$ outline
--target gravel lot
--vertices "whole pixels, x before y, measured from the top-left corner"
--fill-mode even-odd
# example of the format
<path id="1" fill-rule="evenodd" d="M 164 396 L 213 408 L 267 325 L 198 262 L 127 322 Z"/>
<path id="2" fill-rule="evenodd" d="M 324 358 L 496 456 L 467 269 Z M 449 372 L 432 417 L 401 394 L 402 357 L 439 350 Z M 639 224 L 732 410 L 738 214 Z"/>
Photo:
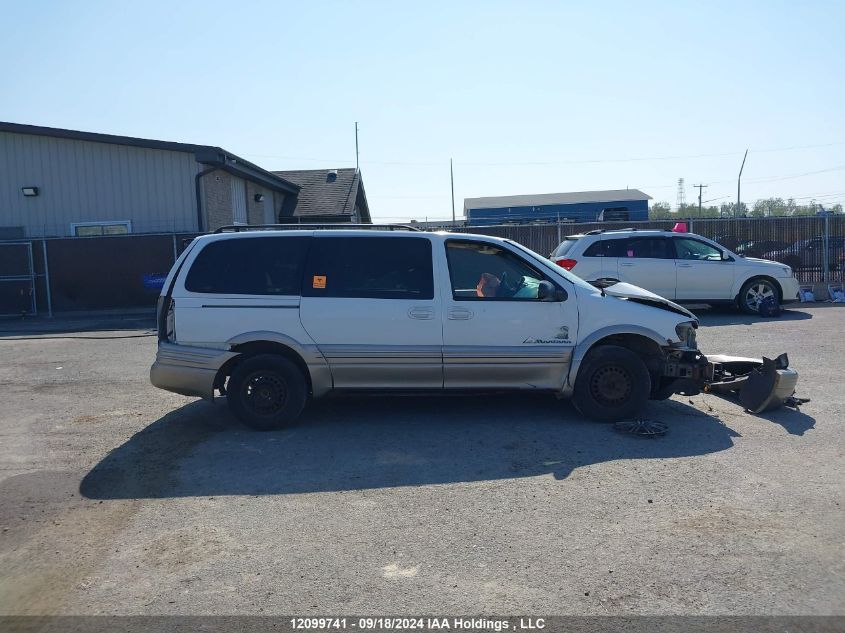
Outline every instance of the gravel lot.
<path id="1" fill-rule="evenodd" d="M 545 396 L 336 399 L 312 404 L 297 427 L 268 435 L 252 432 L 234 422 L 225 407 L 158 391 L 147 382 L 156 339 L 74 340 L 38 337 L 33 340 L 0 340 L 0 377 L 9 395 L 0 414 L 0 614 L 409 614 L 413 613 L 674 614 L 845 614 L 843 427 L 845 354 L 842 307 L 822 305 L 788 311 L 782 319 L 762 321 L 726 312 L 704 313 L 698 342 L 705 351 L 750 355 L 787 353 L 801 376 L 799 395 L 813 398 L 800 412 L 783 410 L 757 418 L 712 395 L 652 404 L 648 415 L 670 424 L 668 436 L 653 440 L 636 439 L 579 418 L 570 405 Z M 136 335 L 142 330 L 87 332 L 88 336 Z"/>

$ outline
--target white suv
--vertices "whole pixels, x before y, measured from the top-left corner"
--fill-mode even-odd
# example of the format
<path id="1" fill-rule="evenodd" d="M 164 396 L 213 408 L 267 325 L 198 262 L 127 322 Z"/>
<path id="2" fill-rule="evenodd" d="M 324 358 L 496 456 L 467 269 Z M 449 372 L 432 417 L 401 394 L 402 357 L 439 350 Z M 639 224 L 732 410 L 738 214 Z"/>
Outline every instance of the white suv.
<path id="1" fill-rule="evenodd" d="M 216 234 L 197 237 L 178 259 L 165 282 L 159 302 L 159 348 L 150 374 L 153 385 L 173 392 L 212 399 L 219 390 L 239 419 L 258 429 L 276 428 L 295 419 L 309 398 L 342 391 L 503 390 L 536 390 L 571 397 L 581 413 L 603 421 L 634 416 L 649 399 L 665 399 L 675 392 L 697 393 L 714 374 L 714 366 L 695 348 L 696 317 L 686 309 L 642 289 L 619 283 L 608 291 L 598 289 L 512 241 L 477 235 L 352 228 L 281 230 L 277 227 L 227 227 Z"/>
<path id="2" fill-rule="evenodd" d="M 653 230 L 599 230 L 567 237 L 549 256 L 552 261 L 587 281 L 618 280 L 639 286 L 674 301 L 711 304 L 736 303 L 745 313 L 756 313 L 760 302 L 767 297 L 775 297 L 782 304 L 799 301 L 799 285 L 790 267 L 777 262 L 741 256 L 706 238 L 695 234 Z"/>

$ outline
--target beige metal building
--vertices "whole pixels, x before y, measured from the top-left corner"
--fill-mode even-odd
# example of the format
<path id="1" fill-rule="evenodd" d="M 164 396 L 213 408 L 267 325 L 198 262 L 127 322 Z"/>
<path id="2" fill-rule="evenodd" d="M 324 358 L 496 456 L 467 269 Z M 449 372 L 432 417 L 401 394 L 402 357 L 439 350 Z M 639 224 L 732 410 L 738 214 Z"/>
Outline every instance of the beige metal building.
<path id="1" fill-rule="evenodd" d="M 318 170 L 291 173 L 291 178 L 264 169 L 222 148 L 19 124 L 0 122 L 0 239 L 22 239 L 44 237 L 74 237 L 139 233 L 191 233 L 208 231 L 228 224 L 255 224 L 294 221 L 302 215 L 314 221 L 370 221 L 359 171 L 355 170 Z"/>

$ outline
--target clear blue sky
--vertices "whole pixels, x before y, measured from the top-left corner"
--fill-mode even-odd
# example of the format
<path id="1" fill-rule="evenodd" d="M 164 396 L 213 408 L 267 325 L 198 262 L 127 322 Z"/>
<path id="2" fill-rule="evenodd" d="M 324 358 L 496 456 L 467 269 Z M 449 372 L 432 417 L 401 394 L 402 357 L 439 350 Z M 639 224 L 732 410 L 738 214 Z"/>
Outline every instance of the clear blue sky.
<path id="1" fill-rule="evenodd" d="M 42 2 L 1 2 L 4 27 L 0 47 L 0 120 L 222 146 L 269 169 L 328 168 L 354 165 L 354 121 L 360 121 L 361 169 L 375 219 L 450 218 L 449 158 L 454 157 L 456 205 L 460 216 L 464 197 L 633 187 L 674 205 L 678 177 L 686 178 L 688 202 L 697 195 L 692 183 L 710 184 L 703 198 L 735 199 L 737 173 L 744 148 L 751 148 L 743 179 L 743 201 L 770 196 L 814 197 L 825 203 L 845 202 L 845 2 L 815 2 L 389 2 Z"/>

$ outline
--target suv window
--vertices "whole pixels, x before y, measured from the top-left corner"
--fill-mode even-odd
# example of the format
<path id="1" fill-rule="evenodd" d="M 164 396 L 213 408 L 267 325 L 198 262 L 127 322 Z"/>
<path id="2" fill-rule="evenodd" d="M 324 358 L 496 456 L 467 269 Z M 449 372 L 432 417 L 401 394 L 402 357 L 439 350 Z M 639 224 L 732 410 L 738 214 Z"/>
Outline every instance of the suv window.
<path id="1" fill-rule="evenodd" d="M 720 261 L 722 258 L 722 251 L 706 243 L 690 238 L 675 238 L 674 242 L 677 255 L 677 259 L 697 260 L 706 261 Z"/>
<path id="2" fill-rule="evenodd" d="M 209 243 L 198 254 L 187 275 L 185 283 L 186 290 L 199 293 L 258 295 L 300 295 L 303 265 L 310 237 L 251 237 L 221 240 Z"/>
<path id="3" fill-rule="evenodd" d="M 431 241 L 427 238 L 405 237 L 316 237 L 313 242 L 308 261 L 302 295 L 314 297 L 367 298 L 382 299 L 410 299 L 414 300 L 433 299 L 434 293 Z"/>
<path id="4" fill-rule="evenodd" d="M 659 237 L 635 237 L 624 240 L 618 240 L 619 244 L 619 252 L 618 257 L 635 258 L 672 259 L 673 255 L 670 251 L 670 245 L 667 238 Z"/>
<path id="5" fill-rule="evenodd" d="M 587 257 L 618 257 L 620 252 L 622 251 L 621 247 L 625 240 L 619 239 L 599 239 L 587 248 L 583 255 Z"/>
<path id="6" fill-rule="evenodd" d="M 550 258 L 558 258 L 562 257 L 575 246 L 579 238 L 577 237 L 566 237 L 562 243 L 554 250 L 550 256 Z"/>
<path id="7" fill-rule="evenodd" d="M 471 241 L 449 240 L 446 244 L 447 257 L 453 296 L 456 300 L 537 300 L 539 282 L 545 279 L 544 275 L 537 269 L 521 258 L 507 250 L 490 243 Z"/>

